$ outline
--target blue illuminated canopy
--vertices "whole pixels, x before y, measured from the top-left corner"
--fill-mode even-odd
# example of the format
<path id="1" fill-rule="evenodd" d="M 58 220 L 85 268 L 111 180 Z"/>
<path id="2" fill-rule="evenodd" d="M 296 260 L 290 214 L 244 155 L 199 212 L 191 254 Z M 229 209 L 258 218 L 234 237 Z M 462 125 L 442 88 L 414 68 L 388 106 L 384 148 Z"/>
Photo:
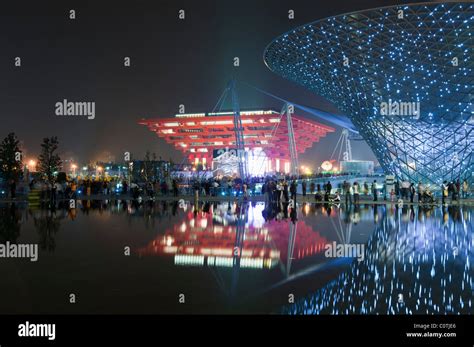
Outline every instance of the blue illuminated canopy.
<path id="1" fill-rule="evenodd" d="M 276 38 L 264 51 L 264 61 L 271 70 L 304 86 L 334 103 L 351 121 L 372 149 L 386 172 L 396 174 L 399 179 L 439 184 L 444 180 L 473 179 L 474 108 L 471 103 L 474 98 L 473 79 L 474 61 L 472 55 L 473 47 L 474 4 L 470 2 L 446 2 L 403 5 L 366 10 L 323 19 L 297 28 Z"/>

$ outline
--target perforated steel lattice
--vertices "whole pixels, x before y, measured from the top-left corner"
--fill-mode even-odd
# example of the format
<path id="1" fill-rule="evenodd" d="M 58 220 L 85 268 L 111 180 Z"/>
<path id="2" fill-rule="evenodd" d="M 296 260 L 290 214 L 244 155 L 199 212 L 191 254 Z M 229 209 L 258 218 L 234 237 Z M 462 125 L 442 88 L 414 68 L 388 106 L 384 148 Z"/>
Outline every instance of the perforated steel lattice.
<path id="1" fill-rule="evenodd" d="M 264 60 L 271 70 L 306 87 L 331 101 L 350 118 L 374 152 L 386 172 L 394 173 L 400 178 L 439 184 L 444 180 L 473 179 L 474 160 L 473 156 L 474 100 L 473 77 L 474 62 L 472 58 L 474 23 L 474 4 L 465 2 L 447 2 L 405 5 L 366 10 L 320 20 L 297 28 L 275 39 L 265 50 Z M 381 115 L 380 104 L 391 101 L 420 103 L 420 115 Z"/>

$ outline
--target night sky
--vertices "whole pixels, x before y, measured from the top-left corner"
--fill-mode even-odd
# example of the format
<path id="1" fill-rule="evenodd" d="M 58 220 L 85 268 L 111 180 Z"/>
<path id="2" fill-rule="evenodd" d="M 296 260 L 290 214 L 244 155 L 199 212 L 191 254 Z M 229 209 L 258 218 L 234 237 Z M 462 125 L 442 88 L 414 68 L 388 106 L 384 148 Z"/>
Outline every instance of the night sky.
<path id="1" fill-rule="evenodd" d="M 147 149 L 166 159 L 182 162 L 183 155 L 137 122 L 142 118 L 171 116 L 178 112 L 178 104 L 184 104 L 187 112 L 200 112 L 211 111 L 229 79 L 233 77 L 259 87 L 289 100 L 331 112 L 338 112 L 335 106 L 301 87 L 274 74 L 265 65 L 262 59 L 264 48 L 277 36 L 300 25 L 325 17 L 352 11 L 407 2 L 358 0 L 304 1 L 234 1 L 223 0 L 219 1 L 140 1 L 87 3 L 83 1 L 41 2 L 9 2 L 0 8 L 0 135 L 2 139 L 10 132 L 15 132 L 21 140 L 28 159 L 38 154 L 42 137 L 55 135 L 59 137 L 63 160 L 72 157 L 82 163 L 98 160 L 107 160 L 110 155 L 120 162 L 125 151 L 131 152 L 134 158 L 141 159 Z M 88 121 L 86 117 L 55 116 L 55 103 L 64 99 L 71 101 L 96 101 L 96 118 Z M 329 157 L 340 134 L 340 127 L 337 131 L 325 138 L 300 157 L 300 163 L 314 166 Z M 282 104 L 242 86 L 239 90 L 241 108 L 281 108 Z M 364 142 L 353 143 L 354 159 L 374 159 L 371 151 Z M 179 9 L 186 10 L 186 20 L 178 20 Z M 131 57 L 131 67 L 124 67 L 123 61 L 126 56 Z M 14 57 L 21 57 L 22 67 L 14 67 Z M 69 19 L 69 9 L 76 9 L 76 20 Z M 295 10 L 295 20 L 288 20 L 288 9 Z M 240 57 L 240 68 L 233 67 L 234 56 Z"/>

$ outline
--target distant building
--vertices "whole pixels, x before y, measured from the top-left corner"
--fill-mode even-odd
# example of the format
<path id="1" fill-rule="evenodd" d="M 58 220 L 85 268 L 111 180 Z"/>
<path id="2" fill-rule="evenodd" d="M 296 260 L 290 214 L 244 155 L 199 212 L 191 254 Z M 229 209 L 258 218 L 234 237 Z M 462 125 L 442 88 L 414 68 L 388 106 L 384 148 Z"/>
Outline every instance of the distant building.
<path id="1" fill-rule="evenodd" d="M 94 177 L 124 178 L 128 177 L 128 164 L 123 163 L 101 162 L 95 162 L 76 169 L 76 172 L 79 177 L 85 177 L 96 178 Z"/>
<path id="2" fill-rule="evenodd" d="M 143 119 L 138 123 L 146 126 L 188 157 L 191 164 L 204 170 L 218 170 L 232 174 L 232 165 L 236 169 L 235 160 L 237 156 L 235 138 L 233 111 L 218 112 L 177 114 L 173 117 L 165 118 Z M 280 113 L 274 110 L 249 110 L 240 112 L 242 121 L 244 142 L 247 155 L 249 172 L 254 175 L 259 175 L 268 172 L 279 172 L 290 173 L 290 153 L 286 117 L 281 117 Z M 296 148 L 299 153 L 303 152 L 335 129 L 298 115 L 292 115 L 296 144 Z"/>
<path id="3" fill-rule="evenodd" d="M 350 161 L 341 161 L 340 164 L 341 168 L 341 172 L 358 174 L 363 175 L 370 175 L 374 174 L 374 162 L 372 161 L 352 160 Z"/>

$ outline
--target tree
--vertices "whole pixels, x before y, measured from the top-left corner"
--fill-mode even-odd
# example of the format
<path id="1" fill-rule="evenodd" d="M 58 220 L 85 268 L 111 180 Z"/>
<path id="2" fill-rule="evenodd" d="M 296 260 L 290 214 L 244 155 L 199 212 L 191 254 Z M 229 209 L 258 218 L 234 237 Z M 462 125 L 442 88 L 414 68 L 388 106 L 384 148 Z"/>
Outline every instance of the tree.
<path id="1" fill-rule="evenodd" d="M 155 179 L 156 175 L 156 155 L 154 152 L 151 156 L 149 151 L 147 151 L 144 159 L 141 166 L 140 175 L 143 181 L 148 183 L 154 179 Z"/>
<path id="2" fill-rule="evenodd" d="M 6 180 L 14 179 L 16 181 L 18 180 L 20 175 L 22 171 L 23 164 L 22 163 L 22 153 L 19 147 L 19 141 L 14 133 L 10 133 L 2 142 L 0 146 L 0 175 Z"/>
<path id="3" fill-rule="evenodd" d="M 56 152 L 58 148 L 59 142 L 56 136 L 49 138 L 44 138 L 41 146 L 42 150 L 40 155 L 38 159 L 38 163 L 37 167 L 39 172 L 45 177 L 48 182 L 52 185 L 55 183 L 55 174 L 60 170 L 62 166 L 62 162 L 59 156 Z"/>

